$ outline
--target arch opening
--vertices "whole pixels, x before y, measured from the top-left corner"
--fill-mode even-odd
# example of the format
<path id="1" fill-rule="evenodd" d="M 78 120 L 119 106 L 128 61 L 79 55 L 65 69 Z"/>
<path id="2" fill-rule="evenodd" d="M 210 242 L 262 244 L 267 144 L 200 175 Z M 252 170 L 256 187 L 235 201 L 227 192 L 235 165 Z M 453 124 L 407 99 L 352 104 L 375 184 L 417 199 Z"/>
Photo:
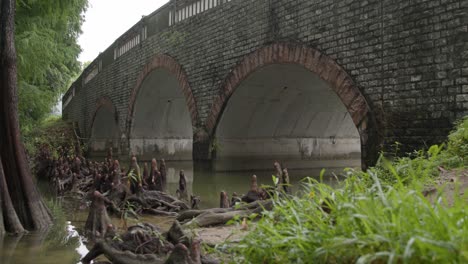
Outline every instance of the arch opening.
<path id="1" fill-rule="evenodd" d="M 141 159 L 145 159 L 149 160 L 154 157 L 163 158 L 170 160 L 192 160 L 193 131 L 191 115 L 183 91 L 177 78 L 172 72 L 164 68 L 160 67 L 153 70 L 147 74 L 138 89 L 138 92 L 134 101 L 130 132 L 130 151 Z"/>
<path id="2" fill-rule="evenodd" d="M 346 166 L 361 167 L 361 141 L 360 134 L 347 108 L 329 83 L 301 65 L 294 63 L 273 63 L 256 69 L 239 83 L 228 100 L 222 113 L 215 131 L 216 153 L 215 166 L 217 170 L 263 169 L 272 167 L 272 161 L 277 160 L 283 162 L 288 168 L 341 167 Z"/>
<path id="3" fill-rule="evenodd" d="M 91 134 L 89 146 L 91 156 L 105 155 L 105 154 L 109 148 L 118 149 L 119 145 L 120 132 L 120 128 L 118 124 L 118 120 L 115 111 L 112 106 L 102 105 L 97 110 L 95 113 L 94 118 L 91 129 Z"/>

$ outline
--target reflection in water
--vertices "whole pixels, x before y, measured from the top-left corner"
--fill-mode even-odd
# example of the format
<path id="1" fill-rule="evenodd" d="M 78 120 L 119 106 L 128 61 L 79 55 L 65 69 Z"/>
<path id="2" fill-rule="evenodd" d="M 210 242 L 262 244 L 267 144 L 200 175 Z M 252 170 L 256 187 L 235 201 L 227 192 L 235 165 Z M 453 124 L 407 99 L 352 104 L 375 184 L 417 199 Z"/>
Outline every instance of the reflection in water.
<path id="1" fill-rule="evenodd" d="M 2 238 L 0 236 L 0 257 L 1 263 L 7 263 L 5 264 L 14 263 L 14 260 L 12 263 L 13 254 L 15 253 L 18 242 L 22 239 L 22 235 L 18 235 L 20 236 L 6 236 Z"/>
<path id="2" fill-rule="evenodd" d="M 204 169 L 194 168 L 193 163 L 185 162 L 166 162 L 168 167 L 168 178 L 167 191 L 174 196 L 178 187 L 179 173 L 180 170 L 184 170 L 187 180 L 187 187 L 190 194 L 200 196 L 201 200 L 200 208 L 207 208 L 219 206 L 219 192 L 226 191 L 230 197 L 234 191 L 240 195 L 246 193 L 249 189 L 251 176 L 256 173 L 259 186 L 264 185 L 273 185 L 272 176 L 274 173 L 273 164 L 271 170 L 265 171 L 216 171 Z M 301 181 L 306 177 L 316 178 L 318 181 L 321 169 L 296 170 L 289 170 L 290 180 L 293 186 L 292 191 L 296 192 L 300 190 L 302 185 Z M 323 181 L 328 184 L 334 185 L 337 181 L 333 175 L 338 175 L 342 174 L 344 167 L 329 167 L 326 171 Z"/>
<path id="3" fill-rule="evenodd" d="M 236 191 L 239 195 L 246 193 L 249 189 L 251 176 L 256 173 L 259 185 L 273 185 L 271 174 L 274 174 L 273 161 L 271 161 L 271 170 L 243 171 L 214 171 L 205 167 L 199 168 L 194 166 L 193 162 L 185 161 L 166 161 L 167 168 L 167 182 L 166 191 L 172 195 L 176 195 L 176 190 L 178 189 L 179 171 L 183 169 L 187 180 L 187 187 L 189 195 L 193 194 L 201 197 L 200 208 L 219 207 L 219 193 L 225 190 L 230 197 Z M 325 175 L 324 182 L 328 184 L 332 184 L 337 181 L 333 175 L 341 175 L 345 166 L 350 165 L 354 167 L 360 166 L 360 160 L 339 160 L 327 162 L 325 166 L 327 166 Z M 293 192 L 300 190 L 302 180 L 306 177 L 318 179 L 322 168 L 310 169 L 289 170 L 290 180 L 293 187 Z M 120 163 L 124 167 L 128 167 L 128 163 Z M 144 162 L 140 161 L 140 168 Z"/>
<path id="4" fill-rule="evenodd" d="M 82 256 L 88 252 L 78 233 L 72 225 L 68 224 L 66 228 L 55 226 L 49 230 L 44 232 L 34 232 L 21 236 L 5 236 L 0 245 L 0 263 L 5 264 L 18 264 L 16 263 L 32 264 L 79 263 Z"/>
<path id="5" fill-rule="evenodd" d="M 67 232 L 68 234 L 67 239 L 76 238 L 78 238 L 79 244 L 79 246 L 75 249 L 78 254 L 80 255 L 80 259 L 82 259 L 89 251 L 85 245 L 84 244 L 82 239 L 77 231 L 76 231 L 74 226 L 68 221 L 67 224 Z"/>
<path id="6" fill-rule="evenodd" d="M 89 211 L 78 209 L 84 201 L 72 201 L 68 199 L 58 199 L 63 212 L 59 216 L 56 224 L 49 231 L 32 233 L 22 236 L 6 236 L 0 239 L 0 264 L 39 264 L 80 263 L 80 259 L 89 251 L 79 235 L 82 231 Z M 245 194 L 249 188 L 251 175 L 256 173 L 259 185 L 272 185 L 273 167 L 270 171 L 240 172 L 217 172 L 205 169 L 194 169 L 193 162 L 167 162 L 168 170 L 168 176 L 167 191 L 174 196 L 178 187 L 179 171 L 184 170 L 187 180 L 187 187 L 190 194 L 194 194 L 201 197 L 200 208 L 219 207 L 219 193 L 224 190 L 230 195 L 234 192 Z M 312 170 L 289 170 L 293 193 L 299 191 L 303 177 L 311 176 L 317 179 L 320 174 L 320 169 Z M 166 217 L 142 216 L 138 221 L 150 222 L 159 226 L 164 230 L 168 230 L 173 220 Z M 342 173 L 342 168 L 327 169 L 327 175 L 338 174 Z M 325 177 L 324 182 L 333 185 L 337 182 L 335 177 Z M 122 226 L 121 220 L 113 217 L 113 222 L 116 227 Z M 50 199 L 50 192 L 42 188 L 44 196 Z M 129 226 L 137 221 L 129 219 Z"/>

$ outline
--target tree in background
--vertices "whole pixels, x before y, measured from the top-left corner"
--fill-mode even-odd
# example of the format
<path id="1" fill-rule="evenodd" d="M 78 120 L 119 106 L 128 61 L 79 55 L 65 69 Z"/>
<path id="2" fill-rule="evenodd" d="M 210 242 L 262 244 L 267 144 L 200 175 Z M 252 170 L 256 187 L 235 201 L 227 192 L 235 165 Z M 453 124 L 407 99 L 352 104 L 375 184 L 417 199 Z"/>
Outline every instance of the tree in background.
<path id="1" fill-rule="evenodd" d="M 24 133 L 32 130 L 38 122 L 42 120 L 51 113 L 53 107 L 61 96 L 81 70 L 80 64 L 77 59 L 81 50 L 77 42 L 78 37 L 81 32 L 81 26 L 84 20 L 82 15 L 87 8 L 88 0 L 19 0 L 16 5 L 16 39 L 19 94 L 19 114 L 21 129 Z"/>
<path id="2" fill-rule="evenodd" d="M 36 230 L 46 228 L 53 222 L 49 211 L 43 202 L 39 193 L 33 181 L 30 169 L 27 160 L 25 152 L 20 139 L 20 131 L 18 119 L 18 107 L 16 54 L 15 45 L 15 25 L 14 21 L 15 11 L 15 0 L 0 0 L 0 114 L 0 233 L 8 232 L 17 233 L 23 232 L 24 229 L 31 230 Z"/>

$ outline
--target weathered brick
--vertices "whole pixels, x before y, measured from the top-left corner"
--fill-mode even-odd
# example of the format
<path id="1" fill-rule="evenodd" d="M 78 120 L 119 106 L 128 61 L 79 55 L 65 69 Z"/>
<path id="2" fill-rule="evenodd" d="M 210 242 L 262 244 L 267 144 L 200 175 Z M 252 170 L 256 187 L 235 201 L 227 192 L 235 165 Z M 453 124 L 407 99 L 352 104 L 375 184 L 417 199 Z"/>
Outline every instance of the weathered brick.
<path id="1" fill-rule="evenodd" d="M 389 133 L 384 142 L 390 142 L 394 139 L 412 146 L 420 145 L 424 141 L 431 142 L 433 135 L 412 129 L 418 126 L 435 122 L 443 125 L 439 131 L 450 131 L 453 120 L 467 112 L 468 40 L 461 35 L 467 31 L 466 20 L 460 17 L 467 7 L 466 1 L 443 3 L 438 0 L 427 0 L 422 3 L 415 3 L 405 0 L 385 1 L 339 0 L 233 0 L 168 27 L 167 20 L 156 17 L 166 14 L 164 10 L 144 19 L 120 38 L 97 58 L 83 73 L 64 96 L 64 103 L 75 90 L 75 95 L 63 112 L 63 118 L 77 122 L 82 137 L 90 137 L 93 116 L 98 98 L 108 98 L 117 110 L 121 132 L 126 130 L 134 89 L 154 67 L 165 67 L 181 81 L 184 94 L 190 97 L 187 101 L 192 114 L 193 124 L 214 128 L 217 118 L 211 115 L 214 110 L 219 111 L 237 84 L 256 69 L 274 61 L 300 64 L 329 81 L 351 113 L 357 113 L 353 104 L 356 93 L 351 87 L 360 89 L 371 112 L 375 112 L 374 105 L 382 105 L 381 127 L 367 126 Z M 147 26 L 149 37 L 114 61 L 114 47 L 140 30 L 142 26 Z M 416 104 L 423 109 L 434 109 L 434 114 L 422 113 L 407 114 Z M 84 85 L 84 81 L 95 65 L 102 65 L 98 74 Z M 233 70 L 247 57 L 247 62 L 240 70 Z M 396 117 L 400 117 L 401 127 L 397 128 L 393 121 Z M 192 0 L 177 0 L 178 5 L 183 5 Z M 267 52 L 260 54 L 255 52 L 267 46 Z M 328 60 L 337 63 L 337 67 L 330 67 Z M 419 133 L 404 134 L 406 130 Z M 217 97 L 223 99 L 217 104 Z M 156 57 L 163 54 L 167 57 Z"/>

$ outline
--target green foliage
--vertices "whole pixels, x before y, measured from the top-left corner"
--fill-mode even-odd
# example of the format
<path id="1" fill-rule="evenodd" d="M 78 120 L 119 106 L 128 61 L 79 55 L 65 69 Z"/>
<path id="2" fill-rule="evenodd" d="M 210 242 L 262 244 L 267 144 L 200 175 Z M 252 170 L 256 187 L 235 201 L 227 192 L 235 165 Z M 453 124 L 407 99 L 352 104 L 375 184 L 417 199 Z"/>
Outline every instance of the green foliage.
<path id="1" fill-rule="evenodd" d="M 422 150 L 416 151 L 408 157 L 398 157 L 391 161 L 386 159 L 382 153 L 376 165 L 368 170 L 378 175 L 380 180 L 388 184 L 394 184 L 400 181 L 406 184 L 415 179 L 419 181 L 431 182 L 439 173 L 438 167 L 442 167 L 446 169 L 457 168 L 464 168 L 468 166 L 468 118 L 465 118 L 457 123 L 456 128 L 452 131 L 448 137 L 448 142 L 445 144 L 431 146 L 428 150 Z M 429 176 L 431 177 L 420 177 L 420 175 Z M 398 142 L 397 147 L 398 150 Z"/>
<path id="2" fill-rule="evenodd" d="M 23 0 L 17 1 L 16 14 L 16 39 L 19 92 L 19 112 L 21 129 L 24 133 L 32 130 L 37 124 L 49 114 L 59 98 L 69 86 L 73 78 L 75 78 L 81 69 L 81 64 L 76 60 L 81 50 L 77 41 L 83 19 L 82 14 L 87 6 L 87 0 L 66 0 L 62 1 L 54 0 Z"/>
<path id="3" fill-rule="evenodd" d="M 278 185 L 280 179 L 274 175 L 272 175 L 272 179 L 274 186 Z"/>
<path id="4" fill-rule="evenodd" d="M 186 41 L 185 40 L 187 33 L 178 31 L 166 31 L 161 34 L 161 39 L 169 46 L 177 46 L 182 44 Z"/>
<path id="5" fill-rule="evenodd" d="M 466 167 L 466 158 L 468 143 L 466 135 L 468 119 L 464 119 L 450 135 L 447 145 L 433 146 L 426 151 L 415 152 L 412 158 L 406 157 L 389 161 L 382 156 L 377 165 L 366 172 L 347 170 L 347 177 L 336 189 L 320 182 L 309 178 L 305 184 L 305 193 L 299 196 L 274 197 L 274 211 L 264 213 L 255 230 L 248 235 L 237 245 L 224 245 L 230 248 L 235 257 L 234 263 L 468 263 L 468 207 L 466 203 L 468 192 L 460 192 L 460 182 L 456 180 L 453 187 L 455 195 L 451 198 L 444 194 L 444 185 L 438 188 L 432 200 L 424 196 L 427 185 L 433 181 L 438 173 L 438 166 L 454 167 L 452 166 Z"/>
<path id="6" fill-rule="evenodd" d="M 275 211 L 265 213 L 262 220 L 258 224 L 256 230 L 245 237 L 234 249 L 237 263 L 326 263 L 370 263 L 374 261 L 392 263 L 466 263 L 468 259 L 468 216 L 463 198 L 456 198 L 454 206 L 448 208 L 442 196 L 433 205 L 422 193 L 423 184 L 414 180 L 410 186 L 401 184 L 394 186 L 382 183 L 372 171 L 364 175 L 369 178 L 364 180 L 359 176 L 353 174 L 342 183 L 344 187 L 337 189 L 311 179 L 306 185 L 306 194 L 301 197 L 288 197 L 275 200 Z M 374 183 L 369 187 L 367 183 L 369 179 Z"/>
<path id="7" fill-rule="evenodd" d="M 140 176 L 136 173 L 135 173 L 134 169 L 131 169 L 127 175 L 127 179 L 128 178 L 130 182 L 135 183 L 139 183 L 140 181 Z"/>
<path id="8" fill-rule="evenodd" d="M 221 146 L 218 140 L 216 139 L 218 138 L 214 138 L 211 143 L 210 146 L 210 153 L 216 153 L 220 151 L 221 150 Z"/>
<path id="9" fill-rule="evenodd" d="M 58 247 L 63 246 L 70 242 L 75 244 L 79 241 L 69 241 L 73 238 L 68 234 L 67 229 L 68 224 L 67 221 L 67 217 L 63 207 L 61 201 L 57 200 L 54 198 L 48 198 L 45 202 L 51 213 L 54 220 L 54 225 L 48 230 L 46 242 L 48 247 Z"/>
<path id="10" fill-rule="evenodd" d="M 235 215 L 232 219 L 227 222 L 226 221 L 226 225 L 237 225 L 237 226 L 241 225 L 244 220 L 246 224 L 249 224 L 256 219 L 259 215 L 257 213 L 253 213 L 246 217 L 242 217 L 239 215 Z"/>
<path id="11" fill-rule="evenodd" d="M 121 218 L 124 219 L 128 219 L 131 214 L 133 216 L 138 214 L 136 212 L 135 210 L 137 209 L 137 206 L 132 203 L 128 201 L 125 201 L 124 205 L 123 205 Z"/>
<path id="12" fill-rule="evenodd" d="M 50 150 L 53 157 L 58 158 L 57 150 L 60 148 L 67 148 L 72 156 L 75 150 L 74 145 L 75 133 L 74 135 L 73 127 L 68 123 L 62 120 L 61 117 L 54 116 L 50 116 L 39 123 L 34 130 L 28 131 L 22 135 L 23 137 L 23 142 L 27 152 L 30 157 L 34 157 L 38 155 L 38 150 L 42 147 L 46 146 Z"/>
<path id="13" fill-rule="evenodd" d="M 381 181 L 387 184 L 395 184 L 400 182 L 404 184 L 408 184 L 413 180 L 430 182 L 438 173 L 437 167 L 443 164 L 440 156 L 443 146 L 434 145 L 427 151 L 422 150 L 413 152 L 413 157 L 400 157 L 391 162 L 382 155 L 381 155 L 375 167 L 370 168 L 368 171 L 378 175 Z M 357 174 L 366 174 L 363 172 L 354 172 Z M 372 184 L 371 180 L 368 184 Z M 429 177 L 422 177 L 424 176 L 431 176 Z"/>
<path id="14" fill-rule="evenodd" d="M 231 225 L 240 224 L 242 221 L 241 217 L 239 216 L 241 215 L 235 215 L 232 219 L 227 222 L 226 225 Z"/>
<path id="15" fill-rule="evenodd" d="M 446 159 L 446 163 L 448 163 L 452 166 L 468 166 L 468 117 L 463 118 L 457 125 L 455 130 L 449 135 L 449 139 L 447 149 L 447 158 L 454 157 L 457 159 L 447 160 Z"/>

